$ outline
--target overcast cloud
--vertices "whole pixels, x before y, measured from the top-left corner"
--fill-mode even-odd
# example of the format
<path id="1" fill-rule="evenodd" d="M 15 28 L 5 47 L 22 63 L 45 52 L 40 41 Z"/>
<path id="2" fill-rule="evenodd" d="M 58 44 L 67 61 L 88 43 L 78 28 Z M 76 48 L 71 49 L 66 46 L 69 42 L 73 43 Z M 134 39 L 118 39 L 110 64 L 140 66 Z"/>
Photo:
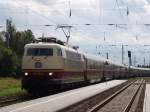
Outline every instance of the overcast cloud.
<path id="1" fill-rule="evenodd" d="M 143 60 L 145 56 L 147 65 L 150 61 L 149 46 L 145 47 L 143 45 L 150 44 L 150 0 L 70 0 L 70 5 L 72 13 L 69 19 L 69 0 L 0 0 L 0 26 L 4 26 L 0 30 L 5 30 L 5 22 L 7 18 L 11 18 L 13 22 L 16 26 L 18 30 L 22 30 L 29 29 L 33 30 L 35 36 L 38 37 L 43 33 L 47 36 L 55 36 L 62 40 L 66 40 L 65 36 L 60 29 L 56 30 L 56 26 L 60 24 L 71 24 L 75 27 L 72 28 L 71 35 L 70 44 L 79 45 L 81 50 L 89 53 L 96 54 L 100 51 L 100 56 L 106 57 L 106 52 L 109 52 L 110 59 L 117 61 L 121 64 L 121 44 L 127 45 L 129 46 L 124 46 L 125 58 L 125 62 L 128 63 L 127 54 L 128 49 L 133 51 L 133 59 L 135 64 L 141 63 L 142 64 L 144 63 Z M 122 25 L 107 25 L 109 24 L 124 24 Z M 55 26 L 47 27 L 43 25 L 53 25 Z M 83 24 L 93 24 L 88 26 Z M 109 46 L 113 44 L 118 46 Z M 127 6 L 128 8 L 128 15 L 127 12 Z M 138 63 L 135 62 L 139 59 Z"/>

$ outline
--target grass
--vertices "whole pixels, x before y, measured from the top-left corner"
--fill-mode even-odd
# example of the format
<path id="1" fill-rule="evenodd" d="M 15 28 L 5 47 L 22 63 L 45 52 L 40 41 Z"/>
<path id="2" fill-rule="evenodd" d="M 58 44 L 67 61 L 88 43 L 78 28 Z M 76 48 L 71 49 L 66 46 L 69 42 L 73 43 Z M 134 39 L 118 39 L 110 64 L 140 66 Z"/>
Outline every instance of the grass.
<path id="1" fill-rule="evenodd" d="M 21 89 L 21 80 L 12 78 L 0 78 L 0 97 L 5 96 L 12 96 L 21 95 L 27 93 L 25 91 Z"/>

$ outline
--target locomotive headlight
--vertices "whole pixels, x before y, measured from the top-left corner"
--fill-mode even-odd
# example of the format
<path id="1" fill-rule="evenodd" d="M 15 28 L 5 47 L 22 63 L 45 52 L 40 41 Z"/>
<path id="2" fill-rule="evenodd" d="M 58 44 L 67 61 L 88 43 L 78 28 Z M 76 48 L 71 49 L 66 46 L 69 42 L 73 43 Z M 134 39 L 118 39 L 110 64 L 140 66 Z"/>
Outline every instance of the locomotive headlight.
<path id="1" fill-rule="evenodd" d="M 25 76 L 29 76 L 28 75 L 27 71 L 26 73 L 24 73 Z"/>
<path id="2" fill-rule="evenodd" d="M 52 76 L 54 74 L 50 72 L 49 75 L 50 76 Z"/>

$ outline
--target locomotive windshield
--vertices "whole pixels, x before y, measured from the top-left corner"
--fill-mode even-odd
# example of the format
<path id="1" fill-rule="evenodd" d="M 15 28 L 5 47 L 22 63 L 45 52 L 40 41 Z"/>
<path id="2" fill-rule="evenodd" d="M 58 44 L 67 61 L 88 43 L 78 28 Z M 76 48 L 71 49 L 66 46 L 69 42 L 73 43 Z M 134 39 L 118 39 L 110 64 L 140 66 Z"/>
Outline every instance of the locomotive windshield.
<path id="1" fill-rule="evenodd" d="M 27 56 L 53 56 L 53 49 L 51 48 L 31 48 L 27 49 Z"/>

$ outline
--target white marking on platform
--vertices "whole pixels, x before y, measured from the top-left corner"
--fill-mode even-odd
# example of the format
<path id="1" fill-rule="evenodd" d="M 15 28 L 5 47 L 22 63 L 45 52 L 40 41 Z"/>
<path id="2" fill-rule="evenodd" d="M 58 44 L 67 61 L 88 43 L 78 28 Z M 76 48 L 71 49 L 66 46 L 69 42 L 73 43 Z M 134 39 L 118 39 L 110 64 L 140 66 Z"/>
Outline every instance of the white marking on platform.
<path id="1" fill-rule="evenodd" d="M 0 112 L 52 112 L 57 111 L 71 105 L 80 101 L 88 98 L 106 90 L 113 87 L 118 85 L 126 81 L 124 80 L 112 80 L 114 81 L 109 81 L 106 83 L 102 83 L 94 85 L 89 86 L 87 87 L 83 87 L 78 89 L 72 90 L 65 92 L 49 96 L 33 100 L 25 102 L 12 105 L 4 107 L 0 109 Z"/>
<path id="2" fill-rule="evenodd" d="M 144 101 L 143 112 L 150 112 L 150 84 L 146 84 L 145 95 Z"/>

